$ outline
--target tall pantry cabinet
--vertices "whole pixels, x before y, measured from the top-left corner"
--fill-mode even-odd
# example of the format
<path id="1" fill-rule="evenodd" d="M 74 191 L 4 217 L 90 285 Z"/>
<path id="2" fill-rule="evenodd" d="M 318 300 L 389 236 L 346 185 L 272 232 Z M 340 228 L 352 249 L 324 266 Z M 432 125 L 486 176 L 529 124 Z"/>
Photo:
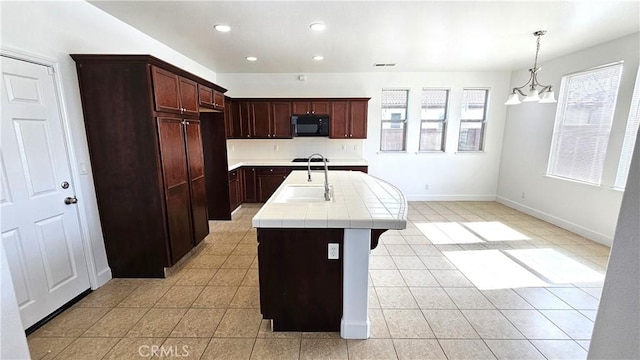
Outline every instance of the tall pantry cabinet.
<path id="1" fill-rule="evenodd" d="M 224 93 L 222 88 L 153 57 L 146 55 L 71 55 L 76 62 L 93 175 L 103 233 L 110 267 L 114 277 L 165 277 L 164 269 L 175 264 L 209 233 L 202 140 L 199 116 L 198 89 L 199 82 Z"/>

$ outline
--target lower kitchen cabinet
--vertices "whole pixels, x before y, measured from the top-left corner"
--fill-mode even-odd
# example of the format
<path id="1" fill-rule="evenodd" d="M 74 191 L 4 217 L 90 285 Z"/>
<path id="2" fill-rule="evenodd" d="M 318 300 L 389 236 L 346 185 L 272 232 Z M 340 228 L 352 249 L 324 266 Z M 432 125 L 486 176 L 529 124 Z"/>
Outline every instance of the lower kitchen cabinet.
<path id="1" fill-rule="evenodd" d="M 257 202 L 262 203 L 266 202 L 280 185 L 291 171 L 291 168 L 287 167 L 271 167 L 267 168 L 256 168 L 256 184 Z"/>
<path id="2" fill-rule="evenodd" d="M 230 209 L 231 211 L 235 210 L 242 202 L 242 195 L 241 170 L 236 170 L 230 171 L 228 175 L 229 179 L 229 187 Z"/>

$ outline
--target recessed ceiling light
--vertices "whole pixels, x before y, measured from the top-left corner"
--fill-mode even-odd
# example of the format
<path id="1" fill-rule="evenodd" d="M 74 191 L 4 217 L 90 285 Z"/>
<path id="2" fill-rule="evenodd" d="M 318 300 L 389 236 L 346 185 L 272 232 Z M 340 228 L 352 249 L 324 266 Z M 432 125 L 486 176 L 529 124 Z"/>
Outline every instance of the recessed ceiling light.
<path id="1" fill-rule="evenodd" d="M 222 24 L 219 24 L 214 26 L 214 29 L 220 32 L 229 32 L 231 30 L 230 26 Z"/>
<path id="2" fill-rule="evenodd" d="M 320 61 L 324 59 L 324 57 L 320 55 L 316 55 L 318 56 L 313 56 L 313 60 L 318 61 Z"/>
<path id="3" fill-rule="evenodd" d="M 248 61 L 254 62 L 258 60 L 258 58 L 254 56 L 247 56 L 246 59 Z"/>
<path id="4" fill-rule="evenodd" d="M 322 31 L 326 29 L 326 25 L 325 24 L 321 22 L 316 22 L 318 23 L 313 23 L 309 26 L 310 28 L 311 29 L 315 31 Z"/>

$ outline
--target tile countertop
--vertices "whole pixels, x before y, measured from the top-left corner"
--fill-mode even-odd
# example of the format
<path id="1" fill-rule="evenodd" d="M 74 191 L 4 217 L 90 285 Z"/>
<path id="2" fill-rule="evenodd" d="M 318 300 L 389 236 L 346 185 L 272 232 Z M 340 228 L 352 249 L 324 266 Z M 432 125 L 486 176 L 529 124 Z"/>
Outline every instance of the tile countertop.
<path id="1" fill-rule="evenodd" d="M 307 184 L 307 171 L 293 171 L 254 217 L 252 221 L 253 227 L 260 228 L 340 228 L 363 229 L 405 229 L 408 208 L 406 200 L 402 192 L 392 185 L 382 180 L 361 172 L 353 171 L 329 171 L 328 178 L 333 190 L 333 196 L 332 201 L 307 203 L 298 202 L 290 203 L 279 203 L 273 202 L 284 190 L 287 185 L 298 184 Z M 322 171 L 312 171 L 312 184 L 324 184 L 324 175 Z"/>
<path id="2" fill-rule="evenodd" d="M 292 162 L 291 159 L 228 159 L 228 171 L 231 171 L 243 166 L 307 166 L 307 162 Z M 331 159 L 327 163 L 328 166 L 368 166 L 368 162 L 363 159 Z M 313 166 L 323 165 L 323 162 L 312 162 Z"/>

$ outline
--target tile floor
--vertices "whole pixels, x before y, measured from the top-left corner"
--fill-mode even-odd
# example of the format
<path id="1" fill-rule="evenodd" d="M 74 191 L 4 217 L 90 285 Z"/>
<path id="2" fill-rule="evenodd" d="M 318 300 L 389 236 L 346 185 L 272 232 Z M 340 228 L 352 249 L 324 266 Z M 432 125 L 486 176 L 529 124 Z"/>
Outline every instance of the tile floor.
<path id="1" fill-rule="evenodd" d="M 586 359 L 609 249 L 572 233 L 494 202 L 411 202 L 408 228 L 401 231 L 387 231 L 372 254 L 370 266 L 370 306 L 371 338 L 367 340 L 344 340 L 336 333 L 271 333 L 267 322 L 260 316 L 255 230 L 251 228 L 251 219 L 260 206 L 248 205 L 237 211 L 232 222 L 212 222 L 212 233 L 183 265 L 167 279 L 113 279 L 28 337 L 33 359 L 138 359 L 151 358 L 223 359 Z"/>

